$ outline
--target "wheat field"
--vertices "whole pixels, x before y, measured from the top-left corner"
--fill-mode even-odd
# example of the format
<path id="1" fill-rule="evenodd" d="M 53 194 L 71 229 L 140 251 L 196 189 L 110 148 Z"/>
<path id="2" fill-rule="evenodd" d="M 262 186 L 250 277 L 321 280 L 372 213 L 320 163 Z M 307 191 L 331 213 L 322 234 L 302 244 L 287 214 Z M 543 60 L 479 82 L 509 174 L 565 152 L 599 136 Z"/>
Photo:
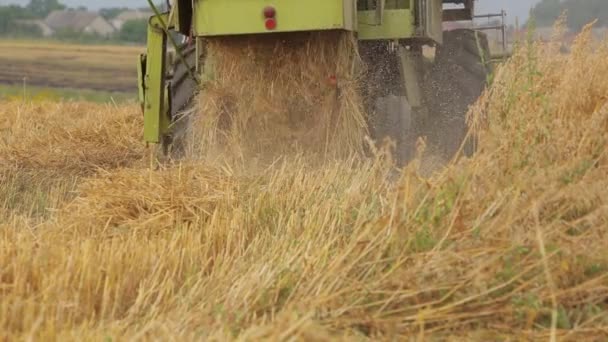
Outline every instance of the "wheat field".
<path id="1" fill-rule="evenodd" d="M 498 68 L 492 84 L 469 113 L 479 138 L 479 152 L 470 159 L 459 158 L 429 177 L 420 175 L 418 161 L 396 174 L 389 158 L 381 150 L 371 159 L 336 160 L 319 167 L 297 157 L 286 157 L 263 171 L 251 172 L 227 165 L 154 162 L 151 151 L 141 143 L 142 118 L 137 105 L 11 101 L 0 103 L 0 340 L 116 341 L 123 340 L 374 340 L 507 341 L 518 340 L 608 341 L 608 42 L 593 42 L 587 28 L 580 34 L 570 54 L 559 54 L 559 44 L 521 43 L 510 60 Z"/>
<path id="2" fill-rule="evenodd" d="M 46 41 L 24 41 L 0 39 L 0 82 L 21 87 L 43 87 L 81 89 L 122 93 L 136 94 L 137 74 L 136 63 L 143 48 L 138 46 L 117 46 L 109 45 L 101 46 L 72 44 Z"/>

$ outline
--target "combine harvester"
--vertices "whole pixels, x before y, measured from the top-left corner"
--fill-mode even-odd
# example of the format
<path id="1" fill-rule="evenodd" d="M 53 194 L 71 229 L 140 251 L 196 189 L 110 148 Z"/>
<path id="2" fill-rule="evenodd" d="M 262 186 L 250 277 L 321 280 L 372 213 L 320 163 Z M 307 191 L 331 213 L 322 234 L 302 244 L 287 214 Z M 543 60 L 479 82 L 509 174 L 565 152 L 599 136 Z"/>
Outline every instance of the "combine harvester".
<path id="1" fill-rule="evenodd" d="M 374 122 L 369 123 L 372 138 L 379 141 L 389 136 L 396 142 L 398 159 L 404 162 L 412 158 L 417 137 L 425 136 L 441 149 L 443 154 L 452 155 L 461 145 L 466 134 L 465 116 L 468 108 L 479 96 L 486 84 L 491 59 L 487 37 L 483 32 L 472 29 L 443 30 L 445 22 L 471 22 L 474 18 L 474 0 L 175 0 L 163 14 L 149 1 L 156 15 L 149 19 L 147 54 L 142 54 L 138 66 L 139 80 L 139 96 L 145 119 L 145 141 L 169 147 L 176 129 L 182 126 L 175 124 L 184 110 L 191 104 L 201 79 L 210 71 L 204 69 L 205 41 L 211 37 L 242 35 L 281 35 L 282 40 L 291 33 L 336 30 L 353 32 L 358 39 L 359 52 L 367 69 L 365 82 L 375 85 L 367 88 L 363 95 L 367 113 L 374 113 Z M 168 52 L 168 42 L 174 51 Z"/>

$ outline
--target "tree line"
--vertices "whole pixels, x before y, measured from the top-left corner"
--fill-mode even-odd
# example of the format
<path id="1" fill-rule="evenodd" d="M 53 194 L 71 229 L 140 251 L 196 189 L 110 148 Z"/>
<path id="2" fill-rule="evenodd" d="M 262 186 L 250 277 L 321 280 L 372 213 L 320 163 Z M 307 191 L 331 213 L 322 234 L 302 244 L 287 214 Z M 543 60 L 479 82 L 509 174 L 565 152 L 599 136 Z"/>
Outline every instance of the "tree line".
<path id="1" fill-rule="evenodd" d="M 567 24 L 570 29 L 579 30 L 585 25 L 597 19 L 597 26 L 608 26 L 608 0 L 543 0 L 532 9 L 531 14 L 535 21 L 537 26 L 551 26 L 565 10 L 567 17 Z"/>
<path id="2" fill-rule="evenodd" d="M 59 2 L 59 0 L 30 0 L 26 6 L 10 5 L 4 6 L 0 6 L 0 36 L 18 38 L 43 38 L 43 33 L 40 28 L 36 25 L 24 23 L 24 21 L 33 20 L 44 20 L 52 11 L 59 10 L 64 10 L 68 8 Z M 117 32 L 109 37 L 105 37 L 89 33 L 66 31 L 55 32 L 52 38 L 60 40 L 95 43 L 108 42 L 145 43 L 146 39 L 147 24 L 147 20 L 142 19 L 140 20 L 132 20 L 125 22 Z M 113 19 L 128 8 L 108 8 L 99 10 L 99 14 L 107 20 Z M 74 8 L 80 10 L 87 10 L 84 7 Z"/>

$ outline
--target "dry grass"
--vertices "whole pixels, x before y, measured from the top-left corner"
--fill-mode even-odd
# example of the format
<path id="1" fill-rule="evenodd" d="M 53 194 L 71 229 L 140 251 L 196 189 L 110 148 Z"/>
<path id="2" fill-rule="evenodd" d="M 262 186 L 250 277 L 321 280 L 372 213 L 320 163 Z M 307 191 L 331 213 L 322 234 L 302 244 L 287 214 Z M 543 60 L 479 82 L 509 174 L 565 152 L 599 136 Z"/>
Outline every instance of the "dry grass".
<path id="1" fill-rule="evenodd" d="M 47 102 L 25 103 L 18 101 L 10 101 L 0 105 L 0 196 L 0 215 L 5 208 L 15 212 L 27 212 L 31 215 L 43 213 L 47 207 L 55 208 L 62 202 L 82 177 L 90 176 L 102 170 L 131 166 L 137 162 L 141 163 L 144 147 L 141 143 L 140 135 L 143 121 L 137 105 L 125 106 L 99 105 L 80 103 L 59 103 Z"/>
<path id="2" fill-rule="evenodd" d="M 570 340 L 603 341 L 608 338 L 608 109 L 608 42 L 593 45 L 585 31 L 570 55 L 556 55 L 550 46 L 531 44 L 520 47 L 511 61 L 498 70 L 492 89 L 485 93 L 474 110 L 480 126 L 480 153 L 470 160 L 461 160 L 430 179 L 419 178 L 412 167 L 403 171 L 398 181 L 386 182 L 392 169 L 381 154 L 375 160 L 332 162 L 318 169 L 297 158 L 279 162 L 258 175 L 248 176 L 239 170 L 188 164 L 149 169 L 136 164 L 144 154 L 136 138 L 140 119 L 131 108 L 52 104 L 37 109 L 16 103 L 2 104 L 0 115 L 5 143 L 0 150 L 0 157 L 24 169 L 49 169 L 76 176 L 77 195 L 63 204 L 54 193 L 47 219 L 40 220 L 7 207 L 0 229 L 0 339 L 81 340 L 179 340 L 210 339 L 347 340 L 384 339 L 457 340 Z M 18 114 L 27 112 L 33 128 L 39 116 L 62 123 L 31 131 L 18 126 Z M 2 181 L 3 199 L 30 188 L 16 189 Z M 55 142 L 53 150 L 37 140 Z M 104 168 L 93 174 L 90 164 Z M 65 126 L 76 137 L 67 139 Z"/>

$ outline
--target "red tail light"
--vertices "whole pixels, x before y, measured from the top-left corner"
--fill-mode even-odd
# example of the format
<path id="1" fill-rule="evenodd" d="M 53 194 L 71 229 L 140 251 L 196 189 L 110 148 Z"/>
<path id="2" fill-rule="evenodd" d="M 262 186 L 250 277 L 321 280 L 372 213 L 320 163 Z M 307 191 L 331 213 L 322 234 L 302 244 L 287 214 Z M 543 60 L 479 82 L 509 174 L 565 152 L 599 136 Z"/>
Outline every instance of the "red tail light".
<path id="1" fill-rule="evenodd" d="M 265 26 L 267 30 L 272 30 L 276 29 L 277 23 L 276 19 L 272 18 L 267 18 L 265 22 Z"/>
<path id="2" fill-rule="evenodd" d="M 272 30 L 276 29 L 277 25 L 276 14 L 276 9 L 272 6 L 268 6 L 264 8 L 263 13 L 265 20 L 265 26 L 267 30 Z"/>
<path id="3" fill-rule="evenodd" d="M 271 6 L 268 6 L 264 8 L 263 12 L 264 16 L 266 19 L 275 18 L 276 14 L 276 12 L 275 8 Z"/>

